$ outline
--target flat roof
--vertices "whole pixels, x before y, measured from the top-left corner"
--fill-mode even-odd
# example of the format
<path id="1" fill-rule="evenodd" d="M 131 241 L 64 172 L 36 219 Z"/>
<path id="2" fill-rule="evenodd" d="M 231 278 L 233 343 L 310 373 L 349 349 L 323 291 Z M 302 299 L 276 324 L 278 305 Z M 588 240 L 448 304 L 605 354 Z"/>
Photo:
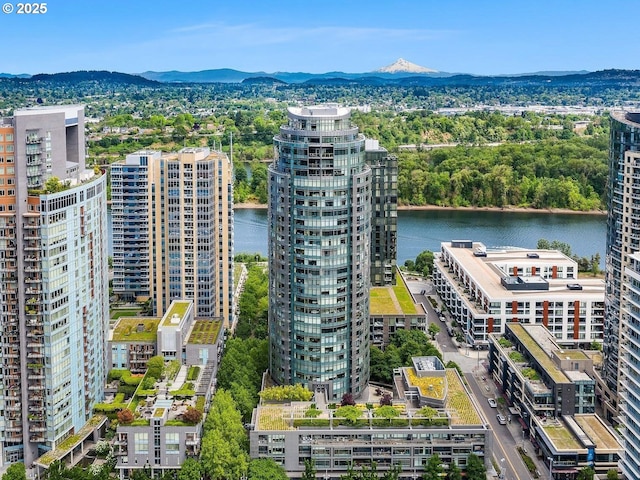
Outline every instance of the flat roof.
<path id="1" fill-rule="evenodd" d="M 586 360 L 590 358 L 581 350 L 562 349 L 557 351 L 558 357 L 562 359 L 581 360 Z"/>
<path id="2" fill-rule="evenodd" d="M 157 329 L 161 319 L 156 317 L 120 317 L 116 323 L 113 329 L 111 341 L 122 342 L 120 341 L 133 342 L 147 342 L 151 343 L 157 341 Z"/>
<path id="3" fill-rule="evenodd" d="M 417 308 L 409 291 L 403 282 L 399 278 L 397 286 L 381 287 L 370 287 L 370 315 L 413 315 L 424 312 L 418 312 Z"/>
<path id="4" fill-rule="evenodd" d="M 527 349 L 532 357 L 536 359 L 540 365 L 551 378 L 557 383 L 569 383 L 569 380 L 563 372 L 556 365 L 546 352 L 529 332 L 529 328 L 525 329 L 520 323 L 507 323 L 506 328 L 512 332 Z M 543 326 L 533 325 L 530 327 L 539 327 L 544 329 Z"/>
<path id="5" fill-rule="evenodd" d="M 218 334 L 222 322 L 218 320 L 213 320 L 197 319 L 195 321 L 187 341 L 188 344 L 214 344 L 218 338 Z"/>
<path id="6" fill-rule="evenodd" d="M 167 326 L 176 325 L 171 320 L 175 315 L 181 320 L 182 320 L 192 302 L 185 300 L 174 300 L 171 304 L 169 309 L 163 317 L 162 326 Z"/>
<path id="7" fill-rule="evenodd" d="M 611 430 L 598 415 L 592 414 L 581 414 L 577 415 L 574 415 L 573 419 L 596 446 L 597 449 L 620 450 L 623 448 Z"/>
<path id="8" fill-rule="evenodd" d="M 519 248 L 488 248 L 479 242 L 473 242 L 471 248 L 453 247 L 453 242 L 442 242 L 442 247 L 461 265 L 465 272 L 488 298 L 495 300 L 503 299 L 507 301 L 520 300 L 532 296 L 538 297 L 542 295 L 550 301 L 564 301 L 568 297 L 574 299 L 585 298 L 591 296 L 602 297 L 603 302 L 605 289 L 604 280 L 595 278 L 572 278 L 544 279 L 548 284 L 548 290 L 507 290 L 500 281 L 506 276 L 511 276 L 513 272 L 506 272 L 499 267 L 505 264 L 517 264 L 518 271 L 522 272 L 531 267 L 542 268 L 556 266 L 574 266 L 576 275 L 578 275 L 578 267 L 573 260 L 556 250 L 523 249 Z M 569 290 L 566 285 L 578 283 L 584 288 L 581 290 Z M 480 249 L 486 249 L 486 256 L 477 256 L 473 254 Z M 451 275 L 446 268 L 441 270 L 445 276 L 451 278 L 454 284 L 452 273 Z M 538 254 L 534 259 L 528 254 Z M 437 257 L 435 262 L 442 262 Z M 474 301 L 469 302 L 474 308 Z M 524 279 L 529 277 L 520 277 Z"/>
<path id="9" fill-rule="evenodd" d="M 562 421 L 555 421 L 553 422 L 542 425 L 542 429 L 557 451 L 561 451 L 570 450 L 574 451 L 583 449 L 582 445 L 570 430 L 566 426 Z"/>

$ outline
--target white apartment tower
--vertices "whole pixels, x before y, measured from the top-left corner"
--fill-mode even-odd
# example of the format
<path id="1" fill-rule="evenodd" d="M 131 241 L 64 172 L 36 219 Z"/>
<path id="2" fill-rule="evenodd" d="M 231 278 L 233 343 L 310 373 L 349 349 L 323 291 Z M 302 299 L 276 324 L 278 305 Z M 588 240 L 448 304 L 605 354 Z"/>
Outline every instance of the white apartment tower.
<path id="1" fill-rule="evenodd" d="M 28 467 L 38 457 L 80 429 L 91 417 L 94 403 L 101 400 L 106 376 L 105 353 L 108 311 L 106 175 L 85 167 L 84 111 L 81 105 L 17 110 L 12 118 L 4 118 L 0 127 L 0 292 L 2 296 L 1 331 L 0 443 L 2 450 L 0 461 L 3 465 L 23 460 Z"/>

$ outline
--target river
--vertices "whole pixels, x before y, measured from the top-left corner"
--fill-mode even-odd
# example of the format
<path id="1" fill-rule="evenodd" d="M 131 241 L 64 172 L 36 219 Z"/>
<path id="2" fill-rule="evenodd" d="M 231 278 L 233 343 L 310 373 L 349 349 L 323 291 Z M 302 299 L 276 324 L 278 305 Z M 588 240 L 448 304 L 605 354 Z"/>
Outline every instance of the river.
<path id="1" fill-rule="evenodd" d="M 606 235 L 606 219 L 605 215 L 532 213 L 458 210 L 398 211 L 398 264 L 402 264 L 408 259 L 413 259 L 424 250 L 439 251 L 441 242 L 457 239 L 463 239 L 483 242 L 487 247 L 510 246 L 535 248 L 539 239 L 556 240 L 568 243 L 576 255 L 587 257 L 599 253 L 601 257 L 601 269 L 604 263 Z M 267 254 L 267 209 L 236 209 L 234 214 L 235 234 L 235 252 Z M 112 255 L 112 243 L 109 237 L 109 254 Z M 111 217 L 109 209 L 108 224 L 111 229 Z"/>
<path id="2" fill-rule="evenodd" d="M 455 210 L 405 210 L 398 212 L 398 264 L 403 264 L 406 259 L 413 259 L 424 250 L 440 251 L 440 242 L 461 239 L 483 242 L 487 247 L 510 246 L 535 248 L 539 239 L 556 240 L 568 243 L 576 255 L 587 257 L 599 253 L 604 264 L 606 236 L 606 215 L 533 213 Z M 236 209 L 234 217 L 235 233 L 235 252 L 258 253 L 267 254 L 267 209 Z"/>

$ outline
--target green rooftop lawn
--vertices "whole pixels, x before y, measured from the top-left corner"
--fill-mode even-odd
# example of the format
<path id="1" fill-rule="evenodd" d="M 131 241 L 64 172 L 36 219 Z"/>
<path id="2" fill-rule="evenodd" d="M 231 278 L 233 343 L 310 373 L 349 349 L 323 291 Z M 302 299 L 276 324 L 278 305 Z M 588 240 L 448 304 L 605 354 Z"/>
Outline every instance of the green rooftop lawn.
<path id="1" fill-rule="evenodd" d="M 568 379 L 564 374 L 555 364 L 542 348 L 538 344 L 526 331 L 520 323 L 509 323 L 508 326 L 530 353 L 537 361 L 550 377 L 557 383 L 569 383 Z"/>
<path id="2" fill-rule="evenodd" d="M 558 356 L 562 359 L 566 359 L 568 356 L 570 359 L 577 360 L 585 360 L 589 358 L 583 351 L 579 350 L 571 350 L 563 349 L 562 351 L 558 351 Z"/>
<path id="3" fill-rule="evenodd" d="M 558 450 L 579 450 L 583 447 L 574 436 L 571 431 L 563 425 L 544 425 L 543 429 Z"/>
<path id="4" fill-rule="evenodd" d="M 592 414 L 586 414 L 584 415 L 575 415 L 574 420 L 601 449 L 621 449 L 620 444 L 598 417 Z"/>
<path id="5" fill-rule="evenodd" d="M 397 315 L 399 314 L 412 315 L 417 313 L 414 303 L 410 294 L 403 284 L 392 287 L 372 287 L 370 290 L 370 315 Z"/>
<path id="6" fill-rule="evenodd" d="M 165 317 L 165 321 L 163 322 L 163 326 L 167 326 L 171 325 L 171 319 L 175 313 L 181 320 L 186 313 L 188 308 L 191 303 L 190 301 L 173 301 L 172 306 L 166 314 Z"/>
<path id="7" fill-rule="evenodd" d="M 111 319 L 117 319 L 121 317 L 130 317 L 137 316 L 141 310 L 137 309 L 114 309 L 116 310 L 111 310 Z"/>
<path id="8" fill-rule="evenodd" d="M 113 333 L 113 341 L 129 341 L 152 342 L 156 341 L 157 337 L 157 330 L 160 320 L 159 318 L 139 317 L 121 317 Z M 137 327 L 140 325 L 144 325 L 144 330 L 139 332 Z"/>
<path id="9" fill-rule="evenodd" d="M 217 339 L 219 331 L 221 326 L 221 322 L 216 320 L 197 320 L 194 325 L 188 340 L 188 344 L 214 344 Z"/>
<path id="10" fill-rule="evenodd" d="M 399 283 L 399 284 L 393 287 L 393 290 L 399 303 L 400 303 L 403 313 L 408 314 L 416 314 L 416 308 L 411 296 L 409 292 L 403 283 Z"/>

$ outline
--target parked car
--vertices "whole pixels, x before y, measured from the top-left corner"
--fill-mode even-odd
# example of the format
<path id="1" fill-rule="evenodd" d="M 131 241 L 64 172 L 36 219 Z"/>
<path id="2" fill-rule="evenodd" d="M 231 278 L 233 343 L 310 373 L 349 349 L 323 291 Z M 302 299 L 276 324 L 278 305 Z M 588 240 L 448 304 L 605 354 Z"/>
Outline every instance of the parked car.
<path id="1" fill-rule="evenodd" d="M 504 425 L 508 424 L 507 423 L 507 418 L 503 415 L 499 414 L 498 413 L 496 417 L 497 419 L 499 424 Z"/>
<path id="2" fill-rule="evenodd" d="M 488 402 L 491 408 L 497 408 L 497 403 L 495 399 L 493 398 L 488 398 Z"/>

